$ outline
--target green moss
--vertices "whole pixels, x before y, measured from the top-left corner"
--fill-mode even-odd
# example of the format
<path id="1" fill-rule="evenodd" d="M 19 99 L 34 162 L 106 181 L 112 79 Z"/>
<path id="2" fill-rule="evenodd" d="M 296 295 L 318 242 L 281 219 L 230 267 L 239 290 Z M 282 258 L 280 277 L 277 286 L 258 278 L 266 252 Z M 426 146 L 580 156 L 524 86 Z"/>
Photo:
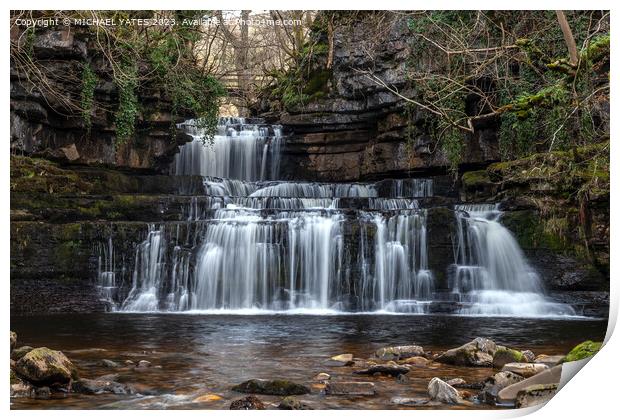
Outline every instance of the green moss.
<path id="1" fill-rule="evenodd" d="M 572 349 L 563 360 L 563 362 L 570 362 L 579 360 L 587 358 L 592 356 L 599 351 L 603 344 L 602 342 L 585 341 Z"/>
<path id="2" fill-rule="evenodd" d="M 467 188 L 472 187 L 476 187 L 488 184 L 491 182 L 488 172 L 485 170 L 481 170 L 479 171 L 475 171 L 465 172 L 462 176 L 462 182 L 464 187 Z"/>

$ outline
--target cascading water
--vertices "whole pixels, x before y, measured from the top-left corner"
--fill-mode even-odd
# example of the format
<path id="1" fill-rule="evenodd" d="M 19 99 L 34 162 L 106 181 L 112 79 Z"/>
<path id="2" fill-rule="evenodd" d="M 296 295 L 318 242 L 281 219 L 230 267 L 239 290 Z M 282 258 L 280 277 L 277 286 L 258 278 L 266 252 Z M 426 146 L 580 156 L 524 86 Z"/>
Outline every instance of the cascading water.
<path id="1" fill-rule="evenodd" d="M 221 119 L 213 145 L 202 143 L 202 133 L 192 122 L 182 125 L 195 139 L 182 147 L 175 163 L 175 175 L 203 175 L 204 195 L 184 196 L 179 221 L 149 225 L 148 233 L 136 247 L 133 274 L 125 289 L 115 270 L 112 241 L 102 247 L 98 280 L 103 298 L 120 311 L 171 311 L 246 312 L 250 311 L 337 312 L 429 313 L 446 291 L 430 270 L 426 200 L 432 200 L 434 184 L 431 178 L 390 179 L 369 183 L 277 182 L 281 139 L 280 127 L 264 125 L 260 120 Z M 500 212 L 493 205 L 462 205 L 456 207 L 455 263 L 450 272 L 452 302 L 460 314 L 529 316 L 574 315 L 572 307 L 550 301 L 545 297 L 537 274 L 528 265 L 514 238 L 499 222 Z"/>
<path id="2" fill-rule="evenodd" d="M 281 130 L 279 126 L 268 126 L 256 121 L 249 121 L 243 118 L 226 117 L 220 118 L 217 128 L 217 133 L 210 144 L 205 138 L 204 131 L 192 120 L 181 125 L 194 140 L 182 146 L 180 152 L 175 161 L 175 175 L 200 175 L 245 180 L 276 179 L 279 169 L 279 165 Z"/>
<path id="3" fill-rule="evenodd" d="M 455 265 L 453 275 L 453 290 L 467 305 L 460 310 L 462 314 L 485 315 L 507 315 L 532 316 L 575 315 L 574 310 L 568 305 L 550 301 L 544 295 L 539 276 L 527 263 L 522 251 L 511 233 L 499 221 L 501 214 L 496 205 L 489 204 L 456 205 L 457 231 L 457 240 L 455 252 Z"/>

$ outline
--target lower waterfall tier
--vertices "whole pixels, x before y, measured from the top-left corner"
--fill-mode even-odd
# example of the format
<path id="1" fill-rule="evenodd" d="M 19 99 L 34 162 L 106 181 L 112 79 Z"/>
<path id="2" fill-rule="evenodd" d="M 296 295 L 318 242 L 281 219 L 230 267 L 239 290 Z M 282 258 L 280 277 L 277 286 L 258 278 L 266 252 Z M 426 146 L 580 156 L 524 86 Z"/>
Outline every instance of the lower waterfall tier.
<path id="1" fill-rule="evenodd" d="M 185 209 L 187 222 L 151 224 L 145 239 L 136 246 L 134 262 L 118 267 L 112 239 L 101 246 L 98 281 L 101 294 L 117 311 L 183 311 L 232 312 L 281 311 L 309 313 L 352 312 L 414 313 L 447 312 L 471 315 L 542 316 L 573 316 L 577 314 L 569 305 L 554 302 L 545 296 L 537 274 L 529 265 L 512 235 L 499 221 L 500 213 L 493 205 L 462 206 L 441 213 L 452 241 L 453 259 L 429 254 L 429 238 L 427 230 L 427 209 L 421 208 L 416 199 L 391 199 L 367 198 L 363 203 L 365 210 L 344 208 L 334 204 L 339 198 L 296 198 L 272 196 L 238 198 L 196 197 Z M 437 281 L 447 272 L 447 281 Z M 283 208 L 270 208 L 273 204 Z"/>

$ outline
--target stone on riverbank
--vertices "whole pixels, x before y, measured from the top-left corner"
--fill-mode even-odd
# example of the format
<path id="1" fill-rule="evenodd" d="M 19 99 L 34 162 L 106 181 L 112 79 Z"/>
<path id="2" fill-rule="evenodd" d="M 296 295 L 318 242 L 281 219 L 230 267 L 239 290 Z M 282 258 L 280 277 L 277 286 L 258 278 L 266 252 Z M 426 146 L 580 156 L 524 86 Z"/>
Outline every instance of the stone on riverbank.
<path id="1" fill-rule="evenodd" d="M 520 351 L 500 346 L 499 345 L 493 357 L 493 367 L 498 369 L 509 363 L 516 363 L 525 362 L 525 357 Z"/>
<path id="2" fill-rule="evenodd" d="M 403 364 L 407 364 L 417 366 L 425 366 L 429 364 L 430 362 L 431 361 L 426 358 L 421 356 L 415 356 L 399 360 L 398 362 Z"/>
<path id="3" fill-rule="evenodd" d="M 325 389 L 325 393 L 328 395 L 362 396 L 372 396 L 376 394 L 375 384 L 372 382 L 329 382 Z"/>
<path id="4" fill-rule="evenodd" d="M 296 397 L 288 396 L 282 400 L 278 406 L 278 409 L 285 410 L 310 410 L 313 409 L 306 404 L 300 401 Z"/>
<path id="5" fill-rule="evenodd" d="M 202 403 L 218 401 L 222 399 L 222 397 L 216 394 L 204 394 L 193 399 L 192 402 L 195 403 Z"/>
<path id="6" fill-rule="evenodd" d="M 355 371 L 354 374 L 363 375 L 373 375 L 377 374 L 390 376 L 397 377 L 400 375 L 408 373 L 410 369 L 404 366 L 400 366 L 395 364 L 391 365 L 389 364 L 373 365 L 366 369 Z"/>
<path id="7" fill-rule="evenodd" d="M 478 395 L 478 399 L 484 403 L 493 404 L 496 402 L 499 392 L 503 389 L 511 385 L 515 384 L 524 380 L 524 377 L 515 373 L 507 371 L 502 371 L 484 381 L 484 386 L 481 393 Z"/>
<path id="8" fill-rule="evenodd" d="M 425 352 L 421 346 L 413 345 L 408 345 L 404 346 L 395 346 L 385 347 L 380 349 L 375 352 L 376 357 L 382 360 L 396 360 L 405 359 L 418 356 L 424 356 Z"/>
<path id="9" fill-rule="evenodd" d="M 353 359 L 353 354 L 342 354 L 331 357 L 326 364 L 329 366 L 341 367 L 342 366 L 351 366 L 354 364 Z"/>
<path id="10" fill-rule="evenodd" d="M 549 368 L 547 365 L 539 363 L 508 363 L 503 366 L 502 371 L 506 371 L 515 373 L 524 377 L 524 378 L 528 378 L 537 374 Z"/>
<path id="11" fill-rule="evenodd" d="M 303 385 L 286 380 L 274 380 L 252 379 L 232 387 L 233 391 L 252 394 L 277 395 L 285 396 L 294 395 L 300 395 L 310 393 L 310 389 Z"/>
<path id="12" fill-rule="evenodd" d="M 566 362 L 570 362 L 579 360 L 587 358 L 592 356 L 598 352 L 602 346 L 602 342 L 585 341 L 581 343 L 572 349 L 566 356 L 563 361 Z"/>
<path id="13" fill-rule="evenodd" d="M 429 383 L 427 388 L 430 399 L 436 401 L 448 404 L 459 404 L 463 401 L 458 391 L 453 387 L 440 379 L 436 377 L 431 379 Z"/>
<path id="14" fill-rule="evenodd" d="M 535 357 L 534 363 L 544 364 L 548 366 L 549 367 L 553 367 L 557 365 L 562 363 L 565 357 L 565 355 L 557 355 L 553 356 L 541 355 L 536 358 Z"/>
<path id="15" fill-rule="evenodd" d="M 507 404 L 515 403 L 518 393 L 523 390 L 531 386 L 538 385 L 556 384 L 560 381 L 562 369 L 562 365 L 559 365 L 543 371 L 531 377 L 502 389 L 498 394 L 497 398 L 497 402 Z"/>
<path id="16" fill-rule="evenodd" d="M 133 394 L 133 389 L 129 386 L 118 382 L 107 380 L 82 378 L 72 383 L 72 388 L 73 392 L 93 395 L 111 393 L 111 394 L 124 395 Z"/>
<path id="17" fill-rule="evenodd" d="M 44 347 L 33 349 L 21 358 L 16 364 L 16 373 L 28 381 L 40 386 L 49 385 L 65 385 L 78 378 L 77 372 L 71 361 L 61 352 Z"/>
<path id="18" fill-rule="evenodd" d="M 251 395 L 244 398 L 237 400 L 233 401 L 230 406 L 230 410 L 265 410 L 266 408 L 263 402 L 256 397 Z"/>
<path id="19" fill-rule="evenodd" d="M 521 408 L 530 407 L 546 403 L 557 393 L 558 384 L 546 384 L 544 385 L 535 385 L 519 391 L 515 403 L 515 408 Z"/>
<path id="20" fill-rule="evenodd" d="M 522 353 L 525 362 L 532 362 L 534 361 L 536 357 L 534 353 L 530 350 L 526 350 L 522 352 Z"/>
<path id="21" fill-rule="evenodd" d="M 491 340 L 479 337 L 457 348 L 451 349 L 443 353 L 435 359 L 436 362 L 464 366 L 487 367 L 491 367 L 493 364 L 493 357 L 497 349 L 496 344 Z"/>

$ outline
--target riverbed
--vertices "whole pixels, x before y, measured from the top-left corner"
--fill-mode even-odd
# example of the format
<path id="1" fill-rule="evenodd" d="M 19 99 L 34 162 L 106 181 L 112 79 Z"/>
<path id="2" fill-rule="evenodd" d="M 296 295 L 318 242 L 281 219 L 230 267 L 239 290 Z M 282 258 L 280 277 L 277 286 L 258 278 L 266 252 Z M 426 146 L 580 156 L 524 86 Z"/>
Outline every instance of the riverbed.
<path id="1" fill-rule="evenodd" d="M 402 384 L 390 377 L 368 377 L 353 374 L 354 367 L 329 367 L 325 361 L 334 354 L 351 353 L 356 357 L 368 359 L 377 348 L 389 345 L 417 344 L 432 352 L 439 352 L 465 343 L 478 336 L 490 338 L 500 344 L 523 350 L 529 349 L 538 354 L 565 354 L 575 345 L 587 339 L 603 341 L 608 320 L 584 319 L 548 319 L 413 315 L 322 315 L 235 315 L 103 313 L 98 314 L 27 316 L 11 317 L 11 329 L 18 334 L 18 345 L 43 346 L 63 351 L 76 365 L 82 377 L 91 378 L 109 374 L 118 374 L 118 381 L 132 385 L 138 393 L 134 395 L 55 395 L 50 399 L 12 399 L 12 409 L 78 408 L 83 409 L 227 409 L 232 401 L 245 395 L 230 390 L 233 385 L 252 378 L 287 379 L 311 386 L 312 393 L 298 398 L 313 408 L 388 409 L 407 408 L 393 404 L 393 398 L 424 398 L 429 380 L 433 377 L 448 378 L 461 377 L 470 382 L 479 381 L 493 374 L 492 368 L 470 368 L 435 365 L 412 368 L 411 383 Z M 335 380 L 373 381 L 378 393 L 372 397 L 326 396 L 312 379 L 319 372 L 327 372 Z M 137 370 L 124 366 L 125 360 L 148 360 L 152 367 Z M 203 402 L 193 402 L 203 394 L 217 394 L 221 399 Z M 261 400 L 275 407 L 282 397 L 259 396 Z M 101 366 L 102 358 L 118 362 L 122 367 L 114 368 Z M 494 408 L 487 405 L 475 405 L 477 409 Z"/>

